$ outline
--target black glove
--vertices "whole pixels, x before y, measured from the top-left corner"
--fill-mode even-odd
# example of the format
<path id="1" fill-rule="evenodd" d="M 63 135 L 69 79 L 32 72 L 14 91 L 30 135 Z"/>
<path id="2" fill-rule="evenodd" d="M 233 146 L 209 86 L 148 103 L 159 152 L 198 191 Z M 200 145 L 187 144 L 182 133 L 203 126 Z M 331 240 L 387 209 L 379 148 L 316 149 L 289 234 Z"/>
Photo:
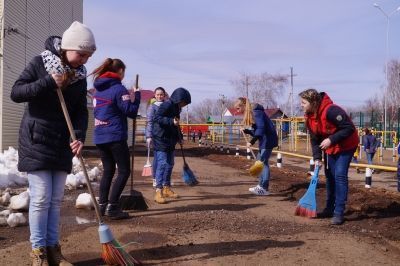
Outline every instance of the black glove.
<path id="1" fill-rule="evenodd" d="M 246 134 L 252 134 L 252 130 L 248 129 L 244 129 L 243 132 Z"/>

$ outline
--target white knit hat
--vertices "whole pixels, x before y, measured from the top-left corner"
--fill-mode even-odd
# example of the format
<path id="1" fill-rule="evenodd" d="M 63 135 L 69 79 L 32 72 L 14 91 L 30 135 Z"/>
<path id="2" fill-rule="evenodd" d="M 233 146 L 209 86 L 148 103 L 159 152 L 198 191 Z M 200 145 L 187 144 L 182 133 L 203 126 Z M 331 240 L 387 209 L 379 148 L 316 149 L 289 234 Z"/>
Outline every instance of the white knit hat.
<path id="1" fill-rule="evenodd" d="M 61 49 L 66 50 L 72 50 L 89 52 L 93 53 L 96 49 L 95 39 L 92 32 L 86 25 L 81 23 L 75 20 L 71 25 L 63 34 L 61 44 Z"/>

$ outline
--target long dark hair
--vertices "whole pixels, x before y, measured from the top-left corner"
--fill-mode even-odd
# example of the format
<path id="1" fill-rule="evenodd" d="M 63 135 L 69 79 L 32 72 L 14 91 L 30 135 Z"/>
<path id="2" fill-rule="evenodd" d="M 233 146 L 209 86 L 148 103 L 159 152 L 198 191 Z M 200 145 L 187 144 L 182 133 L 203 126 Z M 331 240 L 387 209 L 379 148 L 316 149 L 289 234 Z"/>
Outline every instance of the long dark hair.
<path id="1" fill-rule="evenodd" d="M 93 79 L 95 79 L 97 78 L 106 72 L 110 72 L 117 73 L 122 69 L 124 72 L 126 68 L 126 67 L 122 60 L 118 59 L 107 58 L 102 64 L 93 71 L 90 75 L 93 75 Z"/>

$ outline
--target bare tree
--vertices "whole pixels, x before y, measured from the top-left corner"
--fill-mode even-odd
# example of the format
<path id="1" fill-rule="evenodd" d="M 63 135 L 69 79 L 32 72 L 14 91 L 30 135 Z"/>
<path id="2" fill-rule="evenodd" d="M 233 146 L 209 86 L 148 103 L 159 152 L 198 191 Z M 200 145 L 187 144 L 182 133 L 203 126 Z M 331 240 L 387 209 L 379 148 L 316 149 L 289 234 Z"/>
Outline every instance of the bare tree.
<path id="1" fill-rule="evenodd" d="M 266 108 L 270 108 L 278 106 L 278 98 L 284 94 L 285 88 L 288 82 L 288 76 L 279 74 L 270 74 L 265 72 L 260 74 L 251 74 L 241 73 L 239 77 L 230 81 L 236 92 L 238 96 L 244 96 L 249 98 L 251 102 L 256 102 L 262 104 Z"/>
<path id="2" fill-rule="evenodd" d="M 231 108 L 233 105 L 234 100 L 225 98 L 221 101 L 223 99 L 209 99 L 207 98 L 196 104 L 191 107 L 190 115 L 189 116 L 191 121 L 199 123 L 205 123 L 207 120 L 209 116 L 220 116 L 224 113 L 227 108 Z"/>
<path id="3" fill-rule="evenodd" d="M 388 79 L 387 98 L 388 116 L 390 120 L 389 122 L 393 125 L 393 122 L 397 120 L 397 114 L 400 101 L 400 61 L 398 60 L 394 60 L 394 59 L 388 62 Z"/>

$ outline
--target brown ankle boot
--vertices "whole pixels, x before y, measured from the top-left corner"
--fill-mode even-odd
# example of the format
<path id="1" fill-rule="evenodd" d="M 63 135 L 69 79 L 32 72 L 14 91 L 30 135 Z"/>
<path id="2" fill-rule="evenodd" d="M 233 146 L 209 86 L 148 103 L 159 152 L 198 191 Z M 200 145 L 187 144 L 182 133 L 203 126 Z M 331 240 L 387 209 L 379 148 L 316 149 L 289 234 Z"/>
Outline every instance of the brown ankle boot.
<path id="1" fill-rule="evenodd" d="M 52 247 L 50 246 L 46 247 L 47 249 L 47 253 L 48 261 L 50 266 L 73 266 L 73 264 L 69 263 L 64 257 L 61 252 L 61 248 L 58 244 Z"/>
<path id="2" fill-rule="evenodd" d="M 46 250 L 44 247 L 40 247 L 40 248 L 33 249 L 31 253 L 30 252 L 30 256 L 32 260 L 32 266 L 49 266 L 47 258 Z"/>
<path id="3" fill-rule="evenodd" d="M 165 204 L 166 203 L 166 199 L 164 198 L 162 194 L 162 190 L 160 189 L 156 189 L 156 193 L 154 199 L 157 203 L 161 204 Z"/>
<path id="4" fill-rule="evenodd" d="M 164 186 L 162 192 L 163 196 L 165 197 L 174 198 L 178 198 L 179 196 L 178 194 L 173 191 L 170 187 L 171 186 Z"/>

